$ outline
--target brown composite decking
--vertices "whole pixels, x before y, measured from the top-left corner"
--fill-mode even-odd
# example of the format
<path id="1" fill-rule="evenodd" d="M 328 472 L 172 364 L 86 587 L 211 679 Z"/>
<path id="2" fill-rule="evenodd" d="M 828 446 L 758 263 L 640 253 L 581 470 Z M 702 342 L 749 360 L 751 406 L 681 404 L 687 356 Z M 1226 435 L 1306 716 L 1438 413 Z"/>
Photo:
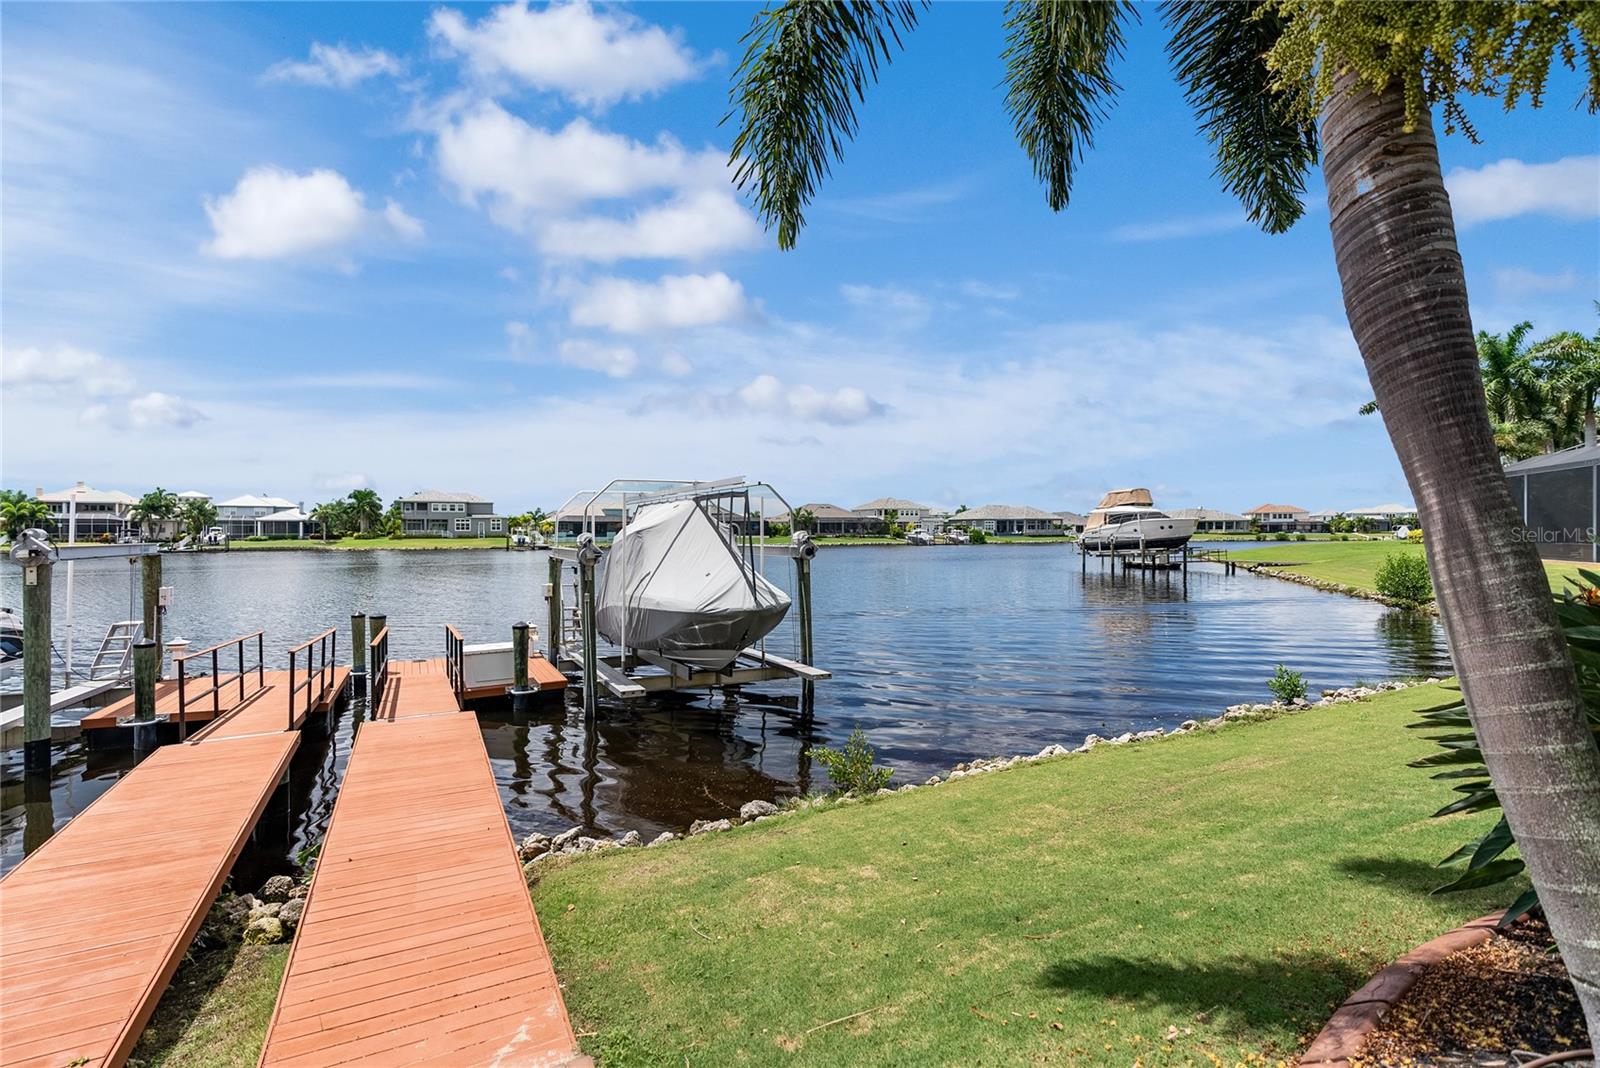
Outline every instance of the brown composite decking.
<path id="1" fill-rule="evenodd" d="M 299 733 L 283 731 L 214 743 L 170 746 L 153 753 L 0 881 L 0 1066 L 120 1065 L 125 1061 L 297 747 Z"/>
<path id="2" fill-rule="evenodd" d="M 442 692 L 452 710 L 427 712 L 442 700 L 431 678 L 445 676 L 417 662 L 392 662 L 384 701 L 392 705 L 389 716 L 361 725 L 340 791 L 261 1056 L 262 1066 L 407 1065 L 547 1065 L 583 1063 L 527 889 L 474 713 L 455 711 L 447 681 Z"/>
<path id="3" fill-rule="evenodd" d="M 239 737 L 261 733 L 298 729 L 305 721 L 307 714 L 307 692 L 303 685 L 293 694 L 293 718 L 290 714 L 291 693 L 289 673 L 285 671 L 268 671 L 266 675 L 267 687 L 247 695 L 245 700 L 191 736 L 195 740 L 210 740 Z M 312 711 L 325 710 L 336 699 L 338 688 L 348 683 L 348 669 L 337 669 L 312 682 L 309 706 Z M 304 678 L 297 676 L 295 681 L 303 684 Z"/>
<path id="4" fill-rule="evenodd" d="M 270 670 L 262 673 L 247 671 L 241 700 L 237 674 L 224 676 L 214 702 L 211 693 L 197 698 L 199 691 L 210 689 L 210 678 L 191 679 L 186 687 L 186 707 L 181 718 L 186 724 L 191 738 L 200 736 L 206 725 L 228 717 L 241 706 L 257 704 L 264 688 L 288 688 L 289 672 Z M 338 666 L 318 679 L 328 684 L 319 688 L 314 682 L 313 711 L 326 711 L 343 691 L 351 674 L 348 666 Z M 132 715 L 134 702 L 131 696 L 84 716 L 79 723 L 83 730 L 116 728 L 121 720 Z M 168 722 L 179 723 L 177 680 L 168 679 L 157 682 L 156 716 Z M 282 692 L 275 697 L 280 715 L 275 729 L 287 729 L 287 700 Z M 296 697 L 303 704 L 306 693 L 302 687 Z M 304 677 L 298 674 L 295 681 L 299 682 Z"/>

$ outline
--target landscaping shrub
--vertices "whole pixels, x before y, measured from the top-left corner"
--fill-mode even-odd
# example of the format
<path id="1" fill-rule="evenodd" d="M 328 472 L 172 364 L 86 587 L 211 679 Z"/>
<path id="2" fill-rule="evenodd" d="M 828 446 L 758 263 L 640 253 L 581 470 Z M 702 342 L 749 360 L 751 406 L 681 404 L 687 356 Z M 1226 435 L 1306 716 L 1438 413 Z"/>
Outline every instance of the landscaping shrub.
<path id="1" fill-rule="evenodd" d="M 1415 606 L 1423 604 L 1433 598 L 1433 592 L 1425 558 L 1417 553 L 1388 554 L 1376 570 L 1374 583 L 1379 593 L 1404 605 Z"/>
<path id="2" fill-rule="evenodd" d="M 875 753 L 862 730 L 857 727 L 850 735 L 842 751 L 824 747 L 808 749 L 807 755 L 822 764 L 839 792 L 852 792 L 866 797 L 885 787 L 894 773 L 892 768 L 874 767 Z"/>
<path id="3" fill-rule="evenodd" d="M 968 533 L 969 535 L 969 543 L 976 545 L 986 544 L 987 538 L 985 531 L 977 529 L 970 529 Z"/>
<path id="4" fill-rule="evenodd" d="M 1450 780 L 1460 797 L 1432 814 L 1435 818 L 1502 807 L 1486 769 L 1464 699 L 1422 712 L 1416 729 L 1444 732 L 1431 737 L 1442 749 L 1411 763 L 1411 767 L 1431 769 L 1435 779 Z M 1600 707 L 1593 682 L 1600 677 L 1600 639 L 1590 636 L 1600 632 L 1600 574 L 1582 569 L 1582 581 L 1568 579 L 1577 589 L 1564 592 L 1557 610 L 1583 689 L 1586 716 L 1596 740 L 1600 744 Z M 1517 844 L 1504 816 L 1487 834 L 1466 843 L 1439 862 L 1438 867 L 1459 867 L 1453 880 L 1432 890 L 1436 894 L 1476 889 L 1497 884 L 1518 876 L 1525 869 L 1523 860 L 1504 855 Z M 1537 892 L 1530 887 L 1509 905 L 1500 925 L 1505 926 L 1538 906 Z"/>
<path id="5" fill-rule="evenodd" d="M 1419 544 L 1423 542 L 1423 531 L 1419 528 L 1413 528 L 1408 531 L 1407 540 L 1410 542 Z"/>
<path id="6" fill-rule="evenodd" d="M 1300 542 L 1308 541 L 1306 533 L 1296 533 L 1293 540 Z"/>
<path id="7" fill-rule="evenodd" d="M 1278 701 L 1288 704 L 1307 695 L 1308 689 L 1301 672 L 1291 670 L 1279 662 L 1274 674 L 1267 682 L 1268 687 Z"/>
<path id="8" fill-rule="evenodd" d="M 1273 534 L 1273 540 L 1278 541 L 1286 541 L 1290 540 L 1288 532 L 1279 532 Z"/>

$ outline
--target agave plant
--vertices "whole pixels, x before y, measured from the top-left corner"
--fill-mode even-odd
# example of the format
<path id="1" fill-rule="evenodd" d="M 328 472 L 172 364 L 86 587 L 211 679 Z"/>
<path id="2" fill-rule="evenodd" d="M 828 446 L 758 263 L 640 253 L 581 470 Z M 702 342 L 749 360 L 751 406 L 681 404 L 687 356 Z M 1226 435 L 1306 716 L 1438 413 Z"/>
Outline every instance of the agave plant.
<path id="1" fill-rule="evenodd" d="M 1461 796 L 1432 814 L 1435 818 L 1501 808 L 1463 699 L 1422 711 L 1413 729 L 1442 732 L 1431 736 L 1442 750 L 1413 762 L 1411 767 L 1437 769 L 1432 778 L 1455 782 L 1453 789 Z M 1573 586 L 1558 598 L 1557 613 L 1574 662 L 1590 728 L 1600 745 L 1600 573 L 1580 568 L 1580 580 L 1568 580 Z M 1486 834 L 1465 843 L 1438 863 L 1441 868 L 1464 866 L 1453 879 L 1432 891 L 1437 894 L 1484 888 L 1512 879 L 1524 871 L 1524 861 L 1509 854 L 1517 844 L 1504 815 Z M 1537 892 L 1530 887 L 1509 905 L 1500 924 L 1504 927 L 1538 906 Z"/>

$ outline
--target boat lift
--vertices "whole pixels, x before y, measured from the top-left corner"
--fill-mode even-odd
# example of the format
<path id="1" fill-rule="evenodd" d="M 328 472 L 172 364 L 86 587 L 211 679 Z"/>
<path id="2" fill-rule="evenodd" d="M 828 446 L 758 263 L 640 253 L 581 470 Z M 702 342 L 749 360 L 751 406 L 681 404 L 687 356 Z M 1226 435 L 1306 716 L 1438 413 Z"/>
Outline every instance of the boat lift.
<path id="1" fill-rule="evenodd" d="M 709 482 L 670 480 L 614 480 L 601 490 L 577 495 L 558 514 L 571 514 L 581 499 L 583 520 L 575 544 L 552 546 L 545 592 L 548 607 L 547 658 L 563 670 L 581 677 L 586 718 L 594 715 L 601 685 L 615 697 L 627 701 L 662 691 L 734 687 L 767 681 L 799 679 L 808 690 L 813 683 L 831 678 L 831 672 L 813 665 L 813 618 L 810 568 L 818 548 L 805 531 L 794 532 L 788 545 L 767 545 L 765 502 L 776 501 L 787 514 L 794 514 L 787 501 L 770 485 L 735 477 Z M 766 640 L 741 651 L 734 663 L 722 671 L 696 671 L 647 651 L 629 647 L 625 633 L 616 651 L 601 651 L 596 621 L 596 569 L 605 552 L 598 539 L 611 522 L 623 527 L 643 506 L 690 499 L 731 532 L 735 546 L 749 567 L 761 574 L 768 556 L 792 559 L 795 567 L 795 623 L 798 639 L 797 657 L 791 659 L 768 652 Z"/>

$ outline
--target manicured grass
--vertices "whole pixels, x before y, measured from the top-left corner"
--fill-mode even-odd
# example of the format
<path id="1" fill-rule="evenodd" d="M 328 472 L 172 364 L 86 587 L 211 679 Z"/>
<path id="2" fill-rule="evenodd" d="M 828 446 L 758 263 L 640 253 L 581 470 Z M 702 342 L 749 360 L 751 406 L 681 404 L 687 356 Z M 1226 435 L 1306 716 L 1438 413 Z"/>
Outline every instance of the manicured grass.
<path id="1" fill-rule="evenodd" d="M 505 549 L 504 537 L 466 538 L 434 538 L 421 536 L 406 538 L 379 538 L 365 539 L 350 537 L 330 540 L 326 543 L 319 539 L 289 539 L 255 542 L 236 540 L 230 542 L 228 551 L 327 551 L 396 549 L 405 550 L 486 549 Z"/>
<path id="2" fill-rule="evenodd" d="M 1393 553 L 1423 553 L 1423 546 L 1391 539 L 1378 541 L 1321 542 L 1267 542 L 1262 547 L 1232 552 L 1229 557 L 1245 563 L 1265 562 L 1318 579 L 1375 592 L 1375 572 L 1385 557 Z M 1567 587 L 1566 577 L 1577 578 L 1579 567 L 1600 572 L 1600 565 L 1545 561 L 1544 565 L 1552 590 L 1559 592 Z"/>
<path id="3" fill-rule="evenodd" d="M 130 1063 L 175 1068 L 242 1068 L 256 1063 L 270 1020 L 290 946 L 286 945 L 256 946 L 233 943 L 207 952 L 191 954 L 174 978 L 132 1054 Z"/>
<path id="4" fill-rule="evenodd" d="M 1516 890 L 1432 898 L 1425 892 L 1442 881 L 1432 863 L 1494 820 L 1487 814 L 1431 821 L 1426 815 L 1451 796 L 1449 786 L 1404 765 L 1432 747 L 1407 726 L 1416 710 L 1447 699 L 1442 687 L 1425 687 L 1267 722 L 1067 757 L 862 804 L 801 813 L 661 847 L 588 856 L 544 875 L 533 894 L 583 1047 L 604 1065 L 709 1064 L 1205 1064 L 1292 1057 L 1341 1000 L 1389 959 L 1515 895 Z"/>
<path id="5" fill-rule="evenodd" d="M 1385 558 L 1392 554 L 1423 554 L 1422 545 L 1390 539 L 1383 541 L 1314 542 L 1267 542 L 1260 548 L 1240 550 L 1229 554 L 1230 558 L 1245 562 L 1268 562 L 1319 580 L 1337 583 L 1375 592 L 1375 572 Z"/>

